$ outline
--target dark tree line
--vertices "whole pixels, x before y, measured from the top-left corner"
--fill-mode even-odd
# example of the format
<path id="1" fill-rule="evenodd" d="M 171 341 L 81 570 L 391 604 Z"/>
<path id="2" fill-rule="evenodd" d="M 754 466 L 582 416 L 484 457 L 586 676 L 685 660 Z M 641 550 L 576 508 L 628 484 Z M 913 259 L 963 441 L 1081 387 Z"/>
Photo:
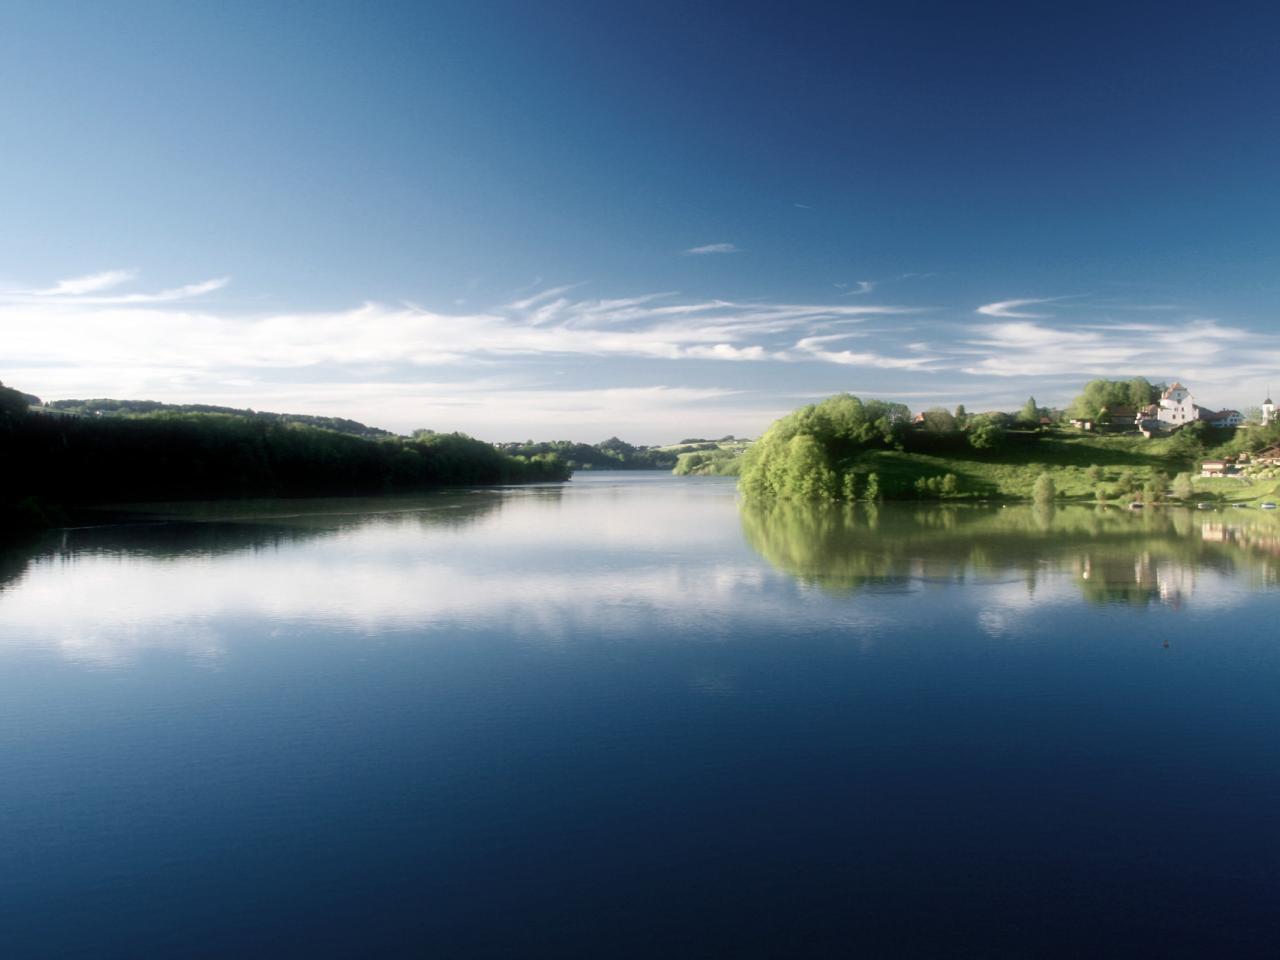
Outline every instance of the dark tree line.
<path id="1" fill-rule="evenodd" d="M 133 417 L 148 417 L 160 414 L 219 414 L 250 417 L 272 423 L 298 424 L 371 438 L 396 436 L 388 431 L 345 418 L 283 413 L 257 412 L 252 410 L 205 404 L 168 404 L 156 401 L 135 400 L 97 399 L 80 400 L 70 399 L 49 402 L 45 407 L 56 412 L 98 416 Z M 27 395 L 29 400 L 39 402 L 37 398 Z"/>
<path id="2" fill-rule="evenodd" d="M 367 438 L 259 415 L 225 414 L 166 414 L 137 418 L 62 415 L 29 411 L 25 396 L 0 385 L 0 514 L 9 524 L 48 522 L 52 505 L 67 507 L 107 502 L 273 496 L 362 495 L 413 491 L 442 486 L 567 480 L 571 469 L 553 454 L 524 457 L 506 455 L 488 443 L 460 434 L 423 431 L 411 438 L 393 437 Z"/>

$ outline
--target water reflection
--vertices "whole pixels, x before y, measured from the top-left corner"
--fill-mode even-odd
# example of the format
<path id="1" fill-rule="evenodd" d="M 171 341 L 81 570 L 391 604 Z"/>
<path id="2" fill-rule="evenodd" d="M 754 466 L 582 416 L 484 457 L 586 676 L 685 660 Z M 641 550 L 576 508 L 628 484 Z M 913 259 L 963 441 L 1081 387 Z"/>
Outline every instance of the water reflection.
<path id="1" fill-rule="evenodd" d="M 1198 590 L 1199 578 L 1211 571 L 1217 583 L 1224 577 L 1258 586 L 1275 587 L 1280 581 L 1280 524 L 1274 516 L 1244 511 L 1212 514 L 1176 509 L 1141 512 L 1079 506 L 942 507 L 903 505 L 806 505 L 783 503 L 771 505 L 744 504 L 741 516 L 746 540 L 775 567 L 826 592 L 838 594 L 918 582 L 959 582 L 974 578 L 1001 579 L 1020 577 L 1031 592 L 1047 581 L 1069 575 L 1083 597 L 1092 602 L 1146 605 L 1155 602 L 1179 606 Z"/>
<path id="2" fill-rule="evenodd" d="M 631 637 L 655 628 L 720 636 L 734 613 L 766 615 L 773 609 L 760 587 L 768 574 L 738 537 L 733 481 L 647 483 L 626 477 L 555 487 L 476 491 L 409 500 L 196 504 L 151 508 L 140 523 L 63 531 L 10 564 L 8 585 L 0 584 L 0 655 L 51 649 L 72 660 L 102 664 L 131 660 L 144 651 L 166 650 L 214 662 L 237 640 L 344 633 L 376 638 L 398 631 L 484 626 L 542 644 L 556 644 L 576 636 Z"/>

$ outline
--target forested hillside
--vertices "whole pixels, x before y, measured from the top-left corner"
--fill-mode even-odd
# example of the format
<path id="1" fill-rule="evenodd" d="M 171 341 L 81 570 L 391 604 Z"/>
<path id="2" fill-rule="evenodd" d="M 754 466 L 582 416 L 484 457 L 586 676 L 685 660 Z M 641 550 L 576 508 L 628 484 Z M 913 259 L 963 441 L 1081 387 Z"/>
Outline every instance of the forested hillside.
<path id="1" fill-rule="evenodd" d="M 75 415 L 29 411 L 29 398 L 0 384 L 0 513 L 9 527 L 46 524 L 63 507 L 102 502 L 261 496 L 347 495 L 414 491 L 439 486 L 565 480 L 571 471 L 554 453 L 525 457 L 507 455 L 490 444 L 461 434 L 420 431 L 411 438 L 388 436 L 368 438 L 260 414 L 167 412 L 131 417 Z"/>

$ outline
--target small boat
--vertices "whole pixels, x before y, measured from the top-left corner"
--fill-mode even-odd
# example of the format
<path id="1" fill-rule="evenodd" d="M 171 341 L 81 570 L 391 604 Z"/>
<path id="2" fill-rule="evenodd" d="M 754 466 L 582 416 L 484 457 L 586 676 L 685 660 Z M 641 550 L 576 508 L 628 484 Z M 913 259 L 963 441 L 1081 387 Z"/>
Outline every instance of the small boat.
<path id="1" fill-rule="evenodd" d="M 1267 510 L 1272 510 L 1276 509 L 1276 504 L 1273 502 L 1265 502 L 1260 505 L 1260 509 Z"/>
<path id="2" fill-rule="evenodd" d="M 1128 504 L 1129 509 L 1134 510 L 1144 509 L 1144 504 L 1141 502 L 1135 501 Z"/>

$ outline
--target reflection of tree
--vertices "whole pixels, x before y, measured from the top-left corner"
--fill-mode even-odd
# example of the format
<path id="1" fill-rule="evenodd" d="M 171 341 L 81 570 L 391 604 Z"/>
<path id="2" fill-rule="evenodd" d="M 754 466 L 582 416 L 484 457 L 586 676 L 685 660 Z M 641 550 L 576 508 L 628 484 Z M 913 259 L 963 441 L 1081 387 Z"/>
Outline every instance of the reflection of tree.
<path id="1" fill-rule="evenodd" d="M 245 500 L 142 505 L 127 510 L 103 511 L 91 518 L 100 522 L 47 533 L 22 545 L 11 545 L 0 552 L 0 589 L 23 574 L 30 560 L 49 555 L 117 554 L 161 559 L 218 555 L 275 548 L 291 544 L 337 536 L 341 533 L 375 524 L 395 526 L 406 525 L 456 529 L 474 524 L 502 509 L 508 495 L 555 502 L 562 494 L 561 486 L 520 488 L 516 491 L 451 491 L 425 495 L 366 498 L 319 498 L 300 500 Z"/>
<path id="2" fill-rule="evenodd" d="M 1233 516 L 1212 526 L 1197 523 L 1191 511 L 1151 510 L 1141 514 L 1079 506 L 947 507 L 927 508 L 893 504 L 880 505 L 873 520 L 865 507 L 782 502 L 768 505 L 744 502 L 741 518 L 747 542 L 778 569 L 831 592 L 855 591 L 869 584 L 900 583 L 908 579 L 955 580 L 971 575 L 996 576 L 1021 575 L 1032 592 L 1045 569 L 1074 574 L 1083 596 L 1091 601 L 1145 605 L 1157 600 L 1177 605 L 1194 590 L 1196 569 L 1208 568 L 1251 576 L 1256 582 L 1275 585 L 1280 554 L 1280 524 L 1261 514 Z"/>

